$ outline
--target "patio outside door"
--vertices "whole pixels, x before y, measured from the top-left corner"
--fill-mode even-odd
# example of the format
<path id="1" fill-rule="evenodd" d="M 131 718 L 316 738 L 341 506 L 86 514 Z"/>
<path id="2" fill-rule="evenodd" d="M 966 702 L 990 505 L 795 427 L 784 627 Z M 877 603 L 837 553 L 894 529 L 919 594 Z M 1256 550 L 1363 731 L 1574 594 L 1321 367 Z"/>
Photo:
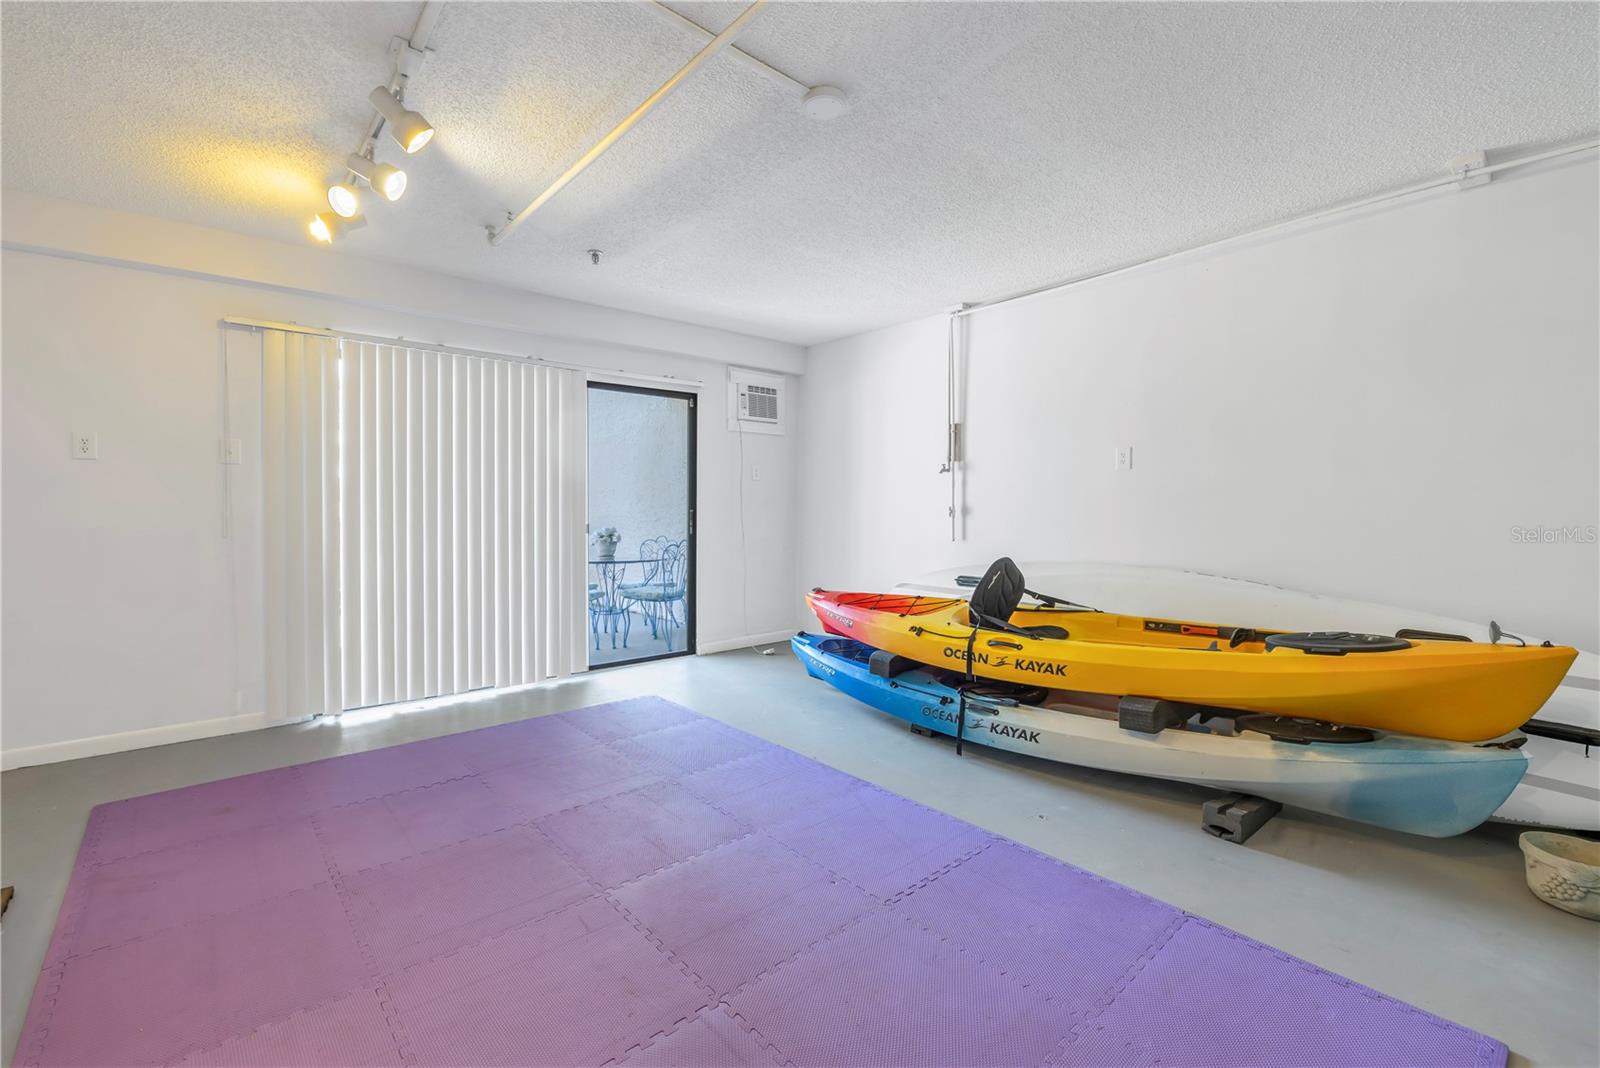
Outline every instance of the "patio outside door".
<path id="1" fill-rule="evenodd" d="M 651 388 L 591 383 L 588 390 L 588 642 L 591 669 L 691 653 L 694 649 L 694 603 L 695 395 Z"/>

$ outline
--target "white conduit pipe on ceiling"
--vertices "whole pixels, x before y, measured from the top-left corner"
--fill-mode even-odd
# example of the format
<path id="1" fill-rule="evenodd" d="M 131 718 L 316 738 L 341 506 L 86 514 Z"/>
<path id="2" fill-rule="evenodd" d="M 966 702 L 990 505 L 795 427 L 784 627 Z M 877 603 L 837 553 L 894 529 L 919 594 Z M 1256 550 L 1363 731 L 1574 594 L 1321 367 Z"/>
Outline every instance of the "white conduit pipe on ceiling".
<path id="1" fill-rule="evenodd" d="M 797 91 L 802 95 L 810 91 L 811 87 L 737 47 L 730 46 L 727 50 L 730 57 L 768 78 L 783 88 Z M 701 36 L 704 40 L 714 40 L 716 33 L 688 18 L 657 0 L 640 0 L 643 4 L 659 14 L 665 20 L 670 21 Z"/>
<path id="2" fill-rule="evenodd" d="M 1054 292 L 1201 251 L 1220 248 L 1356 211 L 1454 186 L 1466 188 L 1500 171 L 1600 149 L 1600 139 L 1589 139 L 1509 158 L 1494 163 L 1464 166 L 1448 174 L 1368 197 L 1285 219 L 1226 237 L 998 298 L 968 304 L 951 314 L 964 316 Z"/>
<path id="3" fill-rule="evenodd" d="M 622 137 L 650 111 L 709 59 L 732 43 L 768 0 L 756 0 L 710 41 L 676 73 L 639 105 L 611 131 L 581 157 L 528 205 L 497 230 L 490 229 L 489 244 L 497 246 L 538 209 L 552 198 Z"/>

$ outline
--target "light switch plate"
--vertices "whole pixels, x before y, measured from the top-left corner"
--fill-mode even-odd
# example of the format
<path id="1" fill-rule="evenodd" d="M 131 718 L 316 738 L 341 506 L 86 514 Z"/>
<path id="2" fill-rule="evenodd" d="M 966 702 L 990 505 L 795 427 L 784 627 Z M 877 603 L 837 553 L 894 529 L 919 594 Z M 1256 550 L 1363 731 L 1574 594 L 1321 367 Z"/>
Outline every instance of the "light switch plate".
<path id="1" fill-rule="evenodd" d="M 219 461 L 226 465 L 237 465 L 242 463 L 242 440 L 238 438 L 227 438 L 219 440 Z"/>
<path id="2" fill-rule="evenodd" d="M 1129 445 L 1117 447 L 1115 454 L 1115 469 L 1119 471 L 1131 470 L 1133 466 L 1133 447 Z"/>
<path id="3" fill-rule="evenodd" d="M 96 433 L 74 431 L 71 436 L 70 443 L 70 457 L 77 460 L 98 460 L 98 441 Z"/>

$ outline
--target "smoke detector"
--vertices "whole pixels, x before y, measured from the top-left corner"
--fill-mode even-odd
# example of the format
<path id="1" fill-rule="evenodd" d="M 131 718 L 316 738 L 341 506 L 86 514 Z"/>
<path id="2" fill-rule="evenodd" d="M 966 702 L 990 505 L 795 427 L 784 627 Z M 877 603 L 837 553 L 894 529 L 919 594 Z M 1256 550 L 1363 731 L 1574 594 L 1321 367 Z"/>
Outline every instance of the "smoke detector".
<path id="1" fill-rule="evenodd" d="M 834 86 L 822 85 L 810 89 L 803 98 L 802 109 L 807 116 L 818 121 L 832 120 L 845 112 L 848 108 L 848 101 L 844 91 Z"/>

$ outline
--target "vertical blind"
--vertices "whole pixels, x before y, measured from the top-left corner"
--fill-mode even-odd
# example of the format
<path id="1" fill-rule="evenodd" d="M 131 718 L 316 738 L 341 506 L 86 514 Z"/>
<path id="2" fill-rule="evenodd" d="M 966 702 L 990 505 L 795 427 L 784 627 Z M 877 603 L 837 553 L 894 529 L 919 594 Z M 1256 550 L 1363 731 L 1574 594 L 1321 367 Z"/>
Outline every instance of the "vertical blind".
<path id="1" fill-rule="evenodd" d="M 275 719 L 338 711 L 342 700 L 338 607 L 343 574 L 338 528 L 339 504 L 339 345 L 335 338 L 269 331 L 262 338 L 262 461 L 263 568 L 266 714 Z"/>
<path id="2" fill-rule="evenodd" d="M 268 555 L 320 569 L 321 584 L 286 582 L 281 600 L 282 627 L 267 629 L 269 678 L 278 641 L 292 681 L 303 648 L 305 684 L 285 695 L 312 713 L 530 683 L 583 670 L 586 664 L 585 519 L 586 412 L 584 379 L 572 371 L 476 356 L 345 339 L 326 339 L 268 331 L 264 351 L 319 348 L 318 426 L 313 464 L 309 420 L 283 390 L 283 415 L 274 413 L 277 391 L 264 390 L 266 425 L 283 424 L 283 444 L 267 450 L 268 524 L 282 527 L 281 548 L 267 538 Z"/>

